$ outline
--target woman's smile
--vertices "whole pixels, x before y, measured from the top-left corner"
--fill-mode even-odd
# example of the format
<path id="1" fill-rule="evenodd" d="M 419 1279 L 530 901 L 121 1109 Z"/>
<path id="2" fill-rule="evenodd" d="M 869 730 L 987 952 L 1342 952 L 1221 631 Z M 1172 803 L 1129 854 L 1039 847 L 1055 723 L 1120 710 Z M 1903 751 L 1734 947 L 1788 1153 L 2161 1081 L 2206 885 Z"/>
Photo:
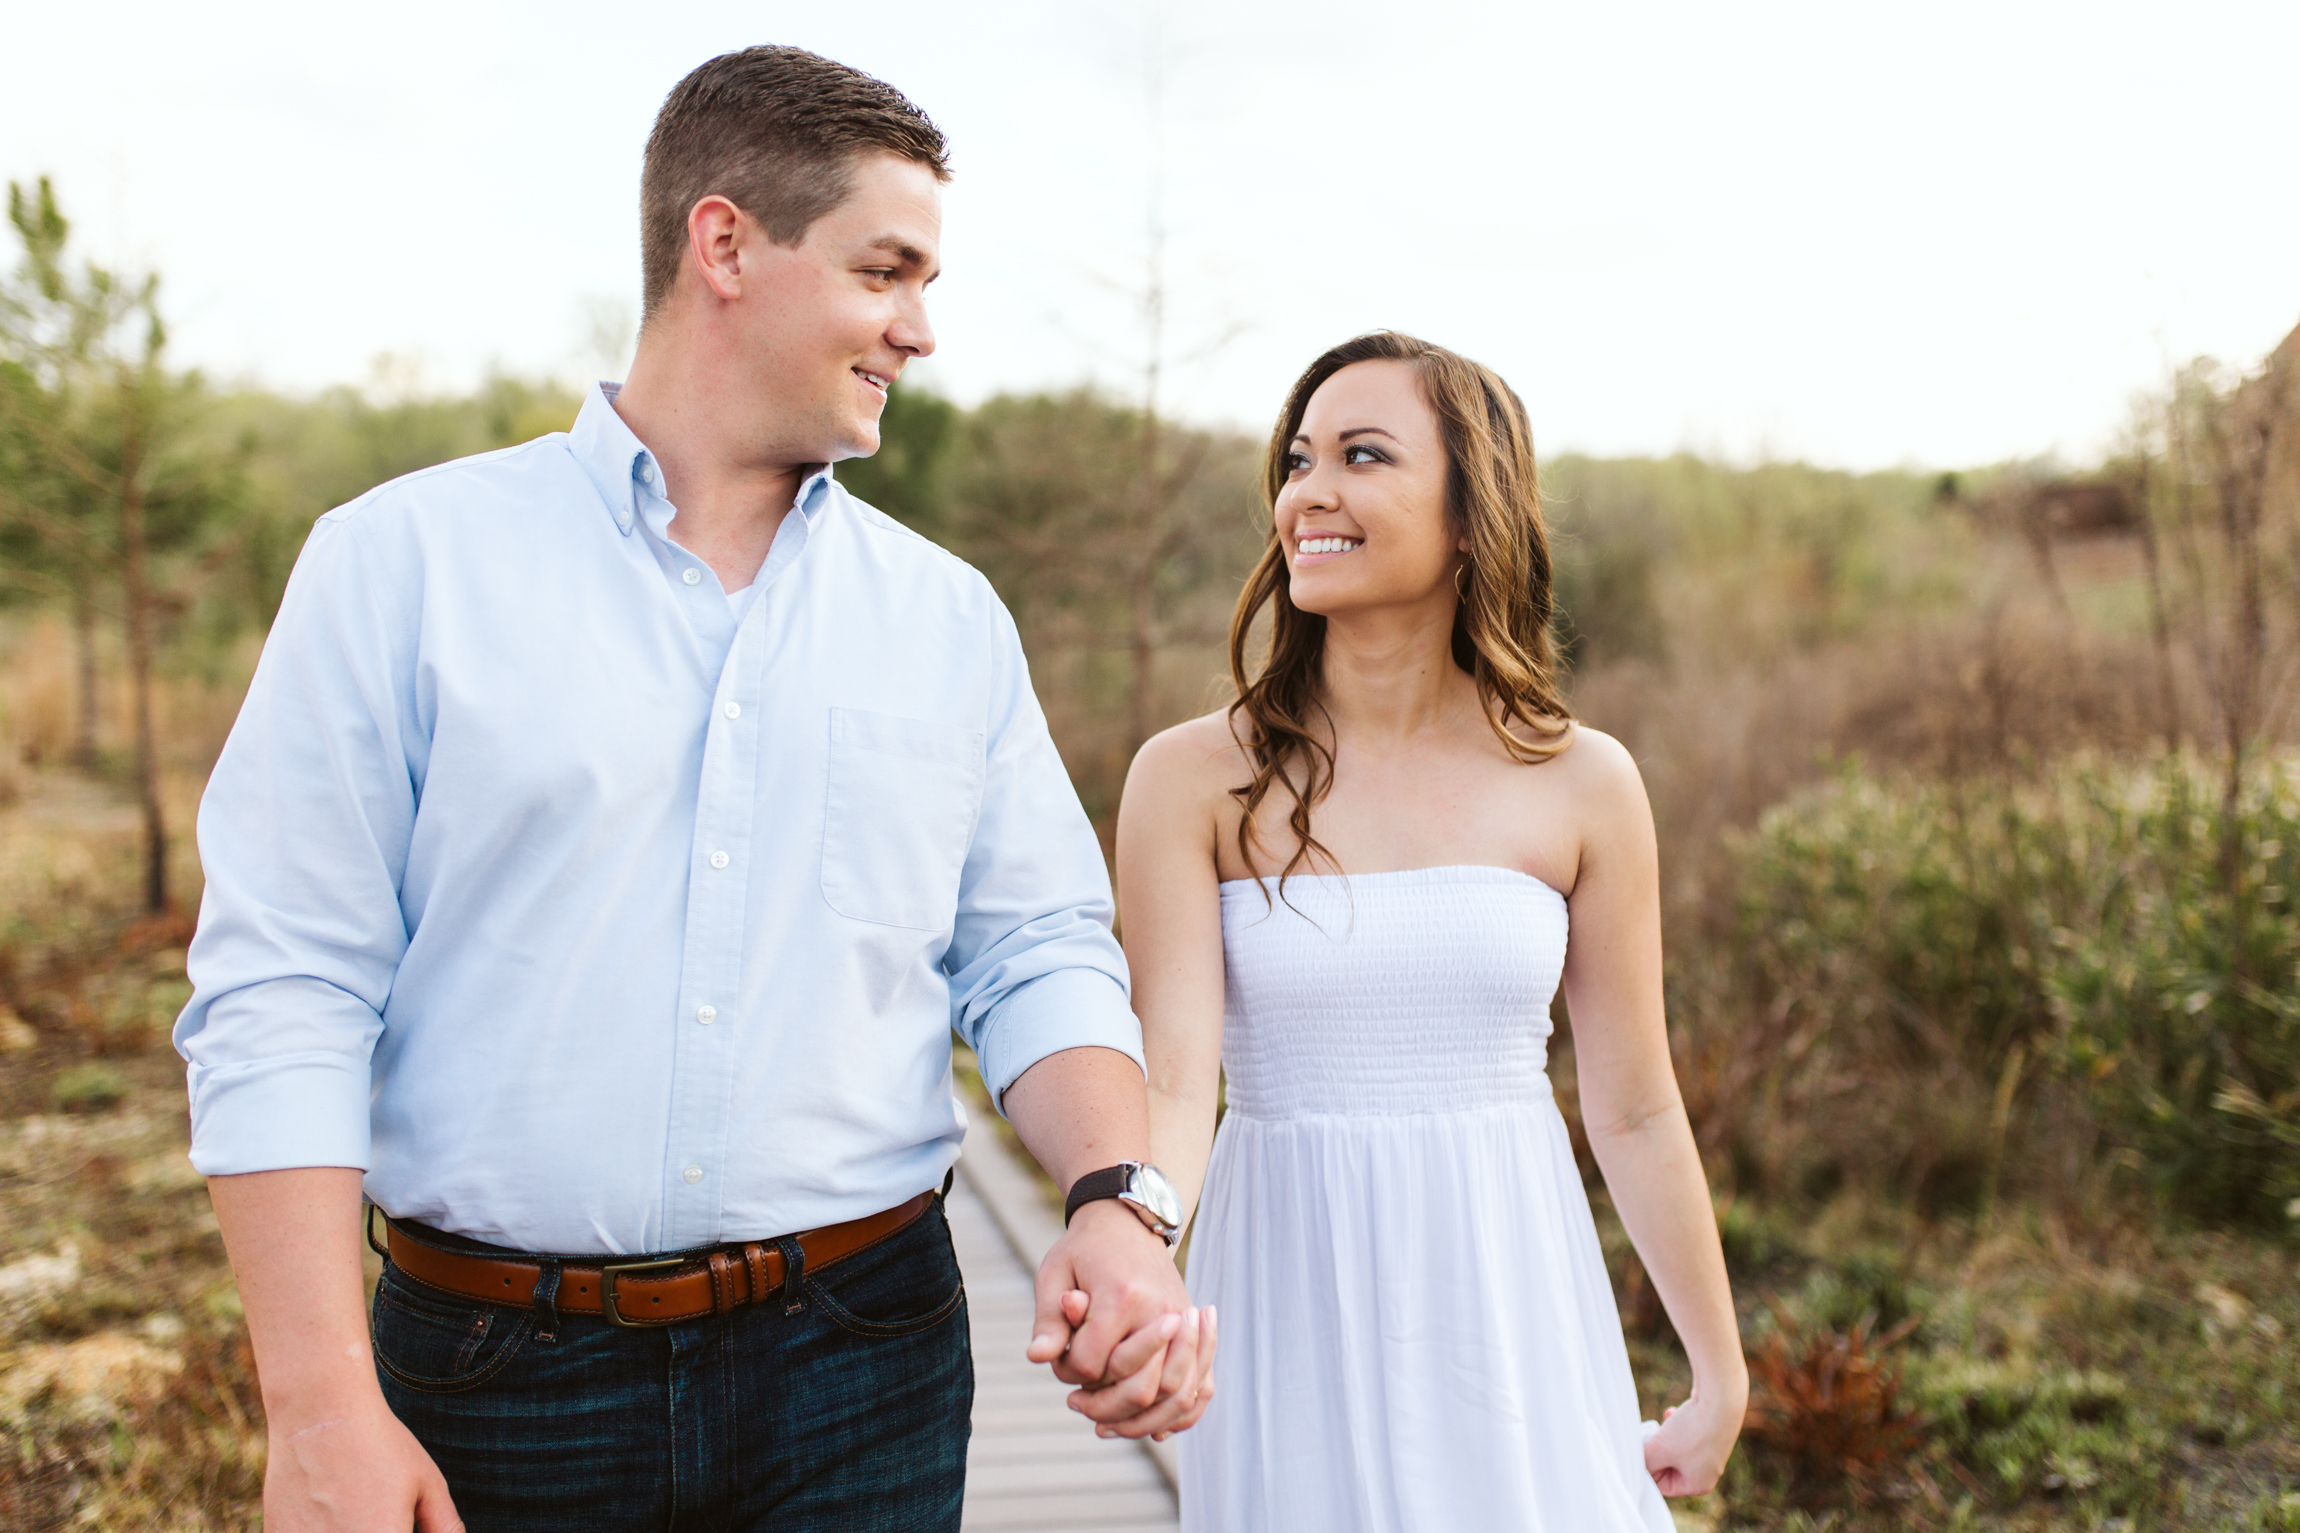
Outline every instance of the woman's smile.
<path id="1" fill-rule="evenodd" d="M 1327 562 L 1362 547 L 1363 539 L 1344 535 L 1322 534 L 1297 539 L 1294 564 L 1296 568 Z"/>

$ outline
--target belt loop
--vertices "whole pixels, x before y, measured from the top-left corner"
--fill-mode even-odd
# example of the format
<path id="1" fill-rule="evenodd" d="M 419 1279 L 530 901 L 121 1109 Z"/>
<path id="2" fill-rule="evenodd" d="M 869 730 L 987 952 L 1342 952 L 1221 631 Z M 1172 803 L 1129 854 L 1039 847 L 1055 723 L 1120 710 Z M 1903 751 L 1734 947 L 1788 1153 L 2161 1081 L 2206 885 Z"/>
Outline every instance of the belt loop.
<path id="1" fill-rule="evenodd" d="M 533 1307 L 539 1329 L 535 1339 L 545 1342 L 555 1341 L 558 1318 L 555 1294 L 560 1283 L 562 1264 L 558 1258 L 546 1256 L 539 1258 L 540 1270 L 533 1297 Z"/>
<path id="2" fill-rule="evenodd" d="M 742 1255 L 747 1277 L 746 1288 L 748 1302 L 761 1305 L 766 1301 L 769 1291 L 764 1250 L 759 1242 L 749 1242 L 742 1247 Z"/>
<path id="3" fill-rule="evenodd" d="M 378 1240 L 374 1230 L 374 1217 L 381 1209 L 371 1201 L 363 1199 L 363 1232 L 370 1248 L 388 1264 L 390 1256 L 387 1240 Z M 385 1219 L 387 1231 L 390 1225 L 390 1218 L 386 1214 Z"/>
<path id="4" fill-rule="evenodd" d="M 805 1253 L 796 1236 L 785 1236 L 776 1240 L 775 1245 L 785 1256 L 786 1270 L 784 1280 L 785 1316 L 798 1315 L 805 1307 L 803 1288 Z"/>
<path id="5" fill-rule="evenodd" d="M 713 1250 L 707 1254 L 706 1263 L 711 1282 L 713 1314 L 725 1314 L 737 1306 L 732 1279 L 736 1261 L 723 1250 Z"/>

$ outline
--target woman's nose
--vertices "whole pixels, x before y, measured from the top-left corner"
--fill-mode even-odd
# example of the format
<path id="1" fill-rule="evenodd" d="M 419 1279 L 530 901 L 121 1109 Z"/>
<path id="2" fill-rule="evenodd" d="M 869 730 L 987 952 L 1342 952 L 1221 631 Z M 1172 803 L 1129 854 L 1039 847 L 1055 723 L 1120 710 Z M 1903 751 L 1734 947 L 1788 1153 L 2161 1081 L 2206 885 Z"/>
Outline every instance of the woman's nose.
<path id="1" fill-rule="evenodd" d="M 1335 477 L 1318 467 L 1314 467 L 1286 486 L 1285 495 L 1299 512 L 1333 510 L 1337 504 Z"/>

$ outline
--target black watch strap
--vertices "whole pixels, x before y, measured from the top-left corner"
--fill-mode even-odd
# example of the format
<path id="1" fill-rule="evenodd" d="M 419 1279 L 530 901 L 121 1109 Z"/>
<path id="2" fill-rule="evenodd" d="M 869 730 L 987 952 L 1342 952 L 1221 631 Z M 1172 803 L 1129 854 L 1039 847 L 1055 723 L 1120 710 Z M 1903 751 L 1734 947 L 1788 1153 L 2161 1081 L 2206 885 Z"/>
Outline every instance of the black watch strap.
<path id="1" fill-rule="evenodd" d="M 1090 1202 L 1117 1197 L 1129 1187 L 1132 1167 L 1123 1163 L 1082 1175 L 1074 1184 L 1066 1197 L 1065 1226 L 1081 1207 Z"/>

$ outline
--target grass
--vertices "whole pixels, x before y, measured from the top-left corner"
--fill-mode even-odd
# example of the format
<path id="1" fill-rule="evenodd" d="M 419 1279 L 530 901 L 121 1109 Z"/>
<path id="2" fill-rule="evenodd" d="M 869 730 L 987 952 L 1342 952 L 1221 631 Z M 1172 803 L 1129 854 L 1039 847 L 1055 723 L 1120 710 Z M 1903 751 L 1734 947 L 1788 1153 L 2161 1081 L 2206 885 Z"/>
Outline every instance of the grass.
<path id="1" fill-rule="evenodd" d="M 2240 1234 L 2185 1232 L 2137 1205 L 2072 1225 L 2035 1206 L 2005 1205 L 1986 1216 L 1930 1221 L 1908 1208 L 1848 1194 L 1816 1208 L 1730 1203 L 1720 1213 L 1760 1410 L 1719 1491 L 1696 1510 L 1707 1526 L 1722 1529 L 2245 1529 L 2274 1526 L 2300 1482 L 2300 1264 L 2290 1247 Z M 1644 1324 L 1623 1305 L 1645 1414 L 1681 1399 L 1689 1381 L 1681 1353 L 1656 1308 Z M 1599 1195 L 1600 1227 L 1617 1273 L 1628 1259 L 1627 1242 Z"/>
<path id="2" fill-rule="evenodd" d="M 240 1308 L 201 1179 L 189 1168 L 181 1066 L 154 1031 L 132 1050 L 107 1034 L 101 1061 L 89 1036 L 53 1019 L 71 1016 L 71 990 L 57 995 L 19 981 L 14 999 L 37 996 L 37 1041 L 0 1059 L 0 1367 L 0 1527 L 29 1530 L 70 1525 L 118 1529 L 239 1529 L 258 1524 L 264 1433 Z M 180 993 L 180 982 L 132 947 L 111 953 L 132 975 L 109 986 L 115 995 L 139 987 L 155 1009 Z"/>

